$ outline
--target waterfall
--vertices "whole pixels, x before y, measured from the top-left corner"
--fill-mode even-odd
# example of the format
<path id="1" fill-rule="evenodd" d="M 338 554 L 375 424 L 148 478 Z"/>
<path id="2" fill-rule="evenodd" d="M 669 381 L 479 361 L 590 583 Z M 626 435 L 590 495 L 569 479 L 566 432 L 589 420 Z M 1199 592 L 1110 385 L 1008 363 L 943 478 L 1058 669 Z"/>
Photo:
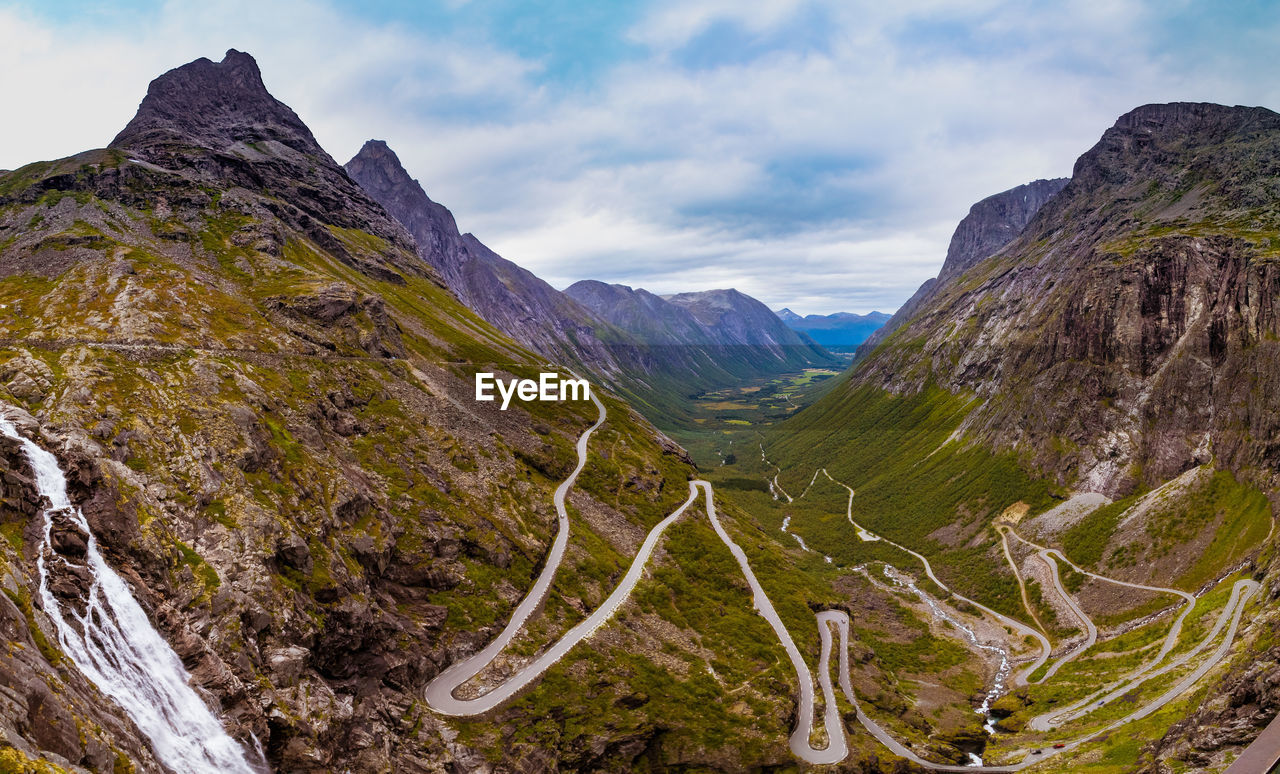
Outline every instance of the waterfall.
<path id="1" fill-rule="evenodd" d="M 48 501 L 39 556 L 39 592 L 44 611 L 55 624 L 61 649 L 90 681 L 122 708 L 149 739 L 159 760 L 170 769 L 185 774 L 252 774 L 256 771 L 237 742 L 228 735 L 217 718 L 188 683 L 188 675 L 178 656 L 154 629 L 122 578 L 105 563 L 84 515 L 69 500 L 66 480 L 54 455 L 19 434 L 14 424 L 0 414 L 0 434 L 19 441 L 35 474 L 38 491 Z M 60 605 L 50 589 L 47 562 L 58 562 L 88 573 L 91 584 L 83 615 Z M 53 550 L 52 525 L 55 514 L 63 516 L 88 536 L 84 566 L 75 565 Z"/>

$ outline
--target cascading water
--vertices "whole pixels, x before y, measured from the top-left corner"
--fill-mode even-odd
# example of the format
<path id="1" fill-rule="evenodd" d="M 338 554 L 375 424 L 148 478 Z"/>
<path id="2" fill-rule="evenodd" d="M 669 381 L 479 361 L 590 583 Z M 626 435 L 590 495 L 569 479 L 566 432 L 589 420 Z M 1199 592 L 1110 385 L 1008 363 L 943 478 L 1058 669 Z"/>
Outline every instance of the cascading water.
<path id="1" fill-rule="evenodd" d="M 257 770 L 190 685 L 179 657 L 155 630 L 121 578 L 105 563 L 84 515 L 68 499 L 66 479 L 54 456 L 19 434 L 14 424 L 0 413 L 0 433 L 19 442 L 34 472 L 39 493 L 48 500 L 38 564 L 42 607 L 55 624 L 61 649 L 102 692 L 119 704 L 151 742 L 158 759 L 172 770 L 193 774 L 253 774 Z M 47 562 L 61 562 L 83 573 L 87 570 L 91 583 L 83 614 L 61 606 L 50 589 Z M 88 536 L 84 567 L 75 566 L 53 549 L 52 528 L 55 515 L 66 519 Z"/>
<path id="2" fill-rule="evenodd" d="M 950 615 L 930 596 L 922 591 L 912 582 L 896 573 L 887 563 L 884 567 L 884 576 L 896 585 L 906 587 L 928 605 L 935 618 L 946 621 L 965 635 L 974 646 L 1000 656 L 1000 668 L 996 668 L 996 679 L 991 684 L 991 688 L 975 713 L 985 716 L 991 711 L 991 702 L 997 700 L 1005 691 L 1005 682 L 1012 668 L 1009 662 L 1009 652 L 1002 647 L 994 645 L 988 645 L 978 639 L 978 633 Z"/>
<path id="3" fill-rule="evenodd" d="M 898 575 L 890 566 L 886 565 L 883 570 L 885 577 L 898 586 L 906 587 L 927 604 L 935 617 L 948 623 L 963 633 L 975 647 L 1000 656 L 1000 663 L 991 688 L 986 694 L 982 703 L 974 712 L 984 717 L 984 729 L 989 734 L 996 732 L 990 713 L 992 703 L 1004 693 L 1005 685 L 1012 668 L 1008 651 L 1004 648 L 981 642 L 973 629 L 951 616 L 935 601 L 909 580 Z"/>

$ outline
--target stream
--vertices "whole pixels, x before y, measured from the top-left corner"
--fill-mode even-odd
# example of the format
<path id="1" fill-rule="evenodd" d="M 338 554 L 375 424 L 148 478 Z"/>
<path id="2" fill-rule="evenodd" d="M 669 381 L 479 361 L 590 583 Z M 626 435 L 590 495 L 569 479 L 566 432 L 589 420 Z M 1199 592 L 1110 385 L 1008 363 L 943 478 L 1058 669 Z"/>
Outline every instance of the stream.
<path id="1" fill-rule="evenodd" d="M 188 675 L 177 655 L 155 629 L 121 577 L 103 559 L 86 518 L 69 500 L 66 479 L 54 455 L 21 436 L 13 423 L 0 414 L 0 433 L 19 442 L 34 472 L 38 491 L 48 502 L 44 514 L 43 538 L 38 559 L 40 601 L 44 611 L 55 625 L 61 649 L 92 683 L 121 707 L 148 738 L 158 759 L 172 770 L 189 774 L 253 774 L 260 769 L 249 763 L 244 749 L 225 731 L 220 722 L 188 682 Z M 49 562 L 60 562 L 92 579 L 83 615 L 60 605 L 49 586 Z M 52 527 L 55 514 L 64 517 L 88 536 L 84 565 L 72 563 L 53 549 Z"/>
<path id="2" fill-rule="evenodd" d="M 923 601 L 929 607 L 935 618 L 947 622 L 964 634 L 974 647 L 999 655 L 1000 663 L 990 689 L 986 694 L 982 703 L 974 712 L 984 717 L 984 730 L 989 734 L 996 733 L 990 713 L 991 704 L 1005 692 L 1007 680 L 1012 669 L 1008 651 L 998 646 L 982 643 L 973 629 L 947 613 L 937 601 L 917 587 L 915 583 L 901 576 L 890 565 L 885 565 L 883 572 L 886 578 L 898 586 L 907 588 Z M 982 765 L 980 760 L 974 765 Z"/>

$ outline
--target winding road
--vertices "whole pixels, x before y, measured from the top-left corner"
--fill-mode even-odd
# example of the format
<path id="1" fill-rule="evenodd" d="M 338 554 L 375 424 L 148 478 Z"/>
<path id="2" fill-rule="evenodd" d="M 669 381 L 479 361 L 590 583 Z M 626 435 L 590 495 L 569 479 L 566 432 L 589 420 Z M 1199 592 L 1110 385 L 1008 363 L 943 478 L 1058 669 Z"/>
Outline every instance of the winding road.
<path id="1" fill-rule="evenodd" d="M 882 541 L 891 546 L 912 556 L 920 562 L 927 577 L 941 589 L 955 598 L 982 611 L 1021 636 L 1034 638 L 1040 645 L 1041 655 L 1014 680 L 1026 685 L 1026 677 L 1035 671 L 1048 660 L 1051 652 L 1051 644 L 1045 635 L 1037 630 L 964 596 L 959 594 L 950 588 L 937 577 L 928 559 L 921 554 L 864 528 L 852 518 L 852 505 L 855 492 L 851 487 L 835 479 L 823 468 L 822 473 L 835 484 L 844 488 L 849 492 L 849 500 L 847 504 L 847 519 L 854 528 L 858 537 L 865 542 Z M 966 770 L 974 770 L 972 766 Z"/>
<path id="2" fill-rule="evenodd" d="M 566 495 L 586 463 L 588 442 L 591 434 L 603 424 L 607 416 L 605 405 L 592 393 L 591 398 L 598 408 L 598 419 L 577 441 L 578 465 L 554 492 L 553 501 L 558 517 L 558 531 L 542 571 L 534 585 L 517 607 L 505 628 L 488 646 L 469 657 L 450 666 L 427 685 L 424 698 L 430 707 L 443 714 L 458 716 L 476 715 L 495 708 L 535 680 L 575 645 L 592 634 L 611 617 L 626 599 L 643 573 L 644 566 L 666 527 L 676 520 L 695 501 L 696 491 L 674 512 L 653 528 L 647 536 L 630 568 L 617 588 L 591 615 L 568 631 L 560 640 L 500 685 L 473 699 L 459 699 L 454 696 L 455 690 L 475 676 L 493 661 L 517 635 L 530 615 L 544 600 L 565 553 L 570 533 L 570 525 L 565 505 Z"/>
<path id="3" fill-rule="evenodd" d="M 824 748 L 813 747 L 815 696 L 814 675 L 756 576 L 743 549 L 731 538 L 718 518 L 711 484 L 703 480 L 689 481 L 690 497 L 650 530 L 618 586 L 594 612 L 500 684 L 473 698 L 457 698 L 454 692 L 485 669 L 502 653 L 545 599 L 565 553 L 571 528 L 564 499 L 586 463 L 589 437 L 607 420 L 607 409 L 593 394 L 599 417 L 577 440 L 577 466 L 556 490 L 553 497 L 559 528 L 542 571 L 499 635 L 483 649 L 444 670 L 424 688 L 424 697 L 430 709 L 449 716 L 474 716 L 492 710 L 528 686 L 572 649 L 609 621 L 633 591 L 664 532 L 703 494 L 707 516 L 714 530 L 736 560 L 752 595 L 753 608 L 769 623 L 794 668 L 799 689 L 797 721 L 788 741 L 792 753 L 809 764 L 834 764 L 846 758 L 850 749 L 831 677 L 834 628 L 839 634 L 839 686 L 863 728 L 889 751 L 927 769 L 945 772 L 1012 772 L 1044 762 L 1050 756 L 1067 752 L 1095 737 L 1097 732 L 1036 755 L 1029 752 L 1019 763 L 991 766 L 964 766 L 926 761 L 883 729 L 859 707 L 849 673 L 849 617 L 841 610 L 818 611 L 815 616 L 821 643 L 816 682 L 822 693 L 824 710 L 821 722 L 828 742 Z M 1231 596 L 1211 634 L 1188 654 L 1147 677 L 1153 677 L 1189 660 L 1226 628 L 1226 634 L 1213 654 L 1159 698 L 1107 727 L 1108 731 L 1153 713 L 1177 697 L 1221 661 L 1229 651 L 1247 600 L 1260 588 L 1253 580 L 1237 581 Z M 863 541 L 881 540 L 920 560 L 927 576 L 941 588 L 1001 622 L 1018 634 L 1039 639 L 1043 653 L 1025 674 L 1031 674 L 1048 660 L 1049 643 L 1042 633 L 949 590 L 935 574 L 928 560 L 922 555 L 862 528 L 852 517 L 854 490 L 821 470 L 828 479 L 849 491 L 848 520 Z M 1159 654 L 1163 659 L 1172 645 Z"/>
<path id="4" fill-rule="evenodd" d="M 1047 632 L 1046 628 L 1040 620 L 1030 601 L 1025 582 L 1009 547 L 1006 530 L 997 528 L 1001 535 L 1002 548 L 1007 561 L 1019 586 L 1022 604 L 1042 632 Z"/>
<path id="5" fill-rule="evenodd" d="M 1049 567 L 1055 591 L 1084 627 L 1086 637 L 1081 643 L 1051 665 L 1036 683 L 1042 683 L 1053 677 L 1061 667 L 1076 658 L 1095 644 L 1098 638 L 1098 630 L 1090 617 L 1086 615 L 1074 598 L 1063 587 L 1057 565 L 1050 551 L 1042 551 L 1040 555 Z"/>
<path id="6" fill-rule="evenodd" d="M 1024 538 L 1011 528 L 1003 526 L 1002 531 L 1035 550 L 1048 562 L 1053 573 L 1055 587 L 1077 614 L 1087 618 L 1074 600 L 1067 595 L 1061 584 L 1055 558 L 1079 573 L 1096 580 L 1124 587 L 1179 596 L 1185 603 L 1182 611 L 1172 624 L 1156 656 L 1131 673 L 1072 704 L 1032 719 L 1028 725 L 1034 730 L 1047 731 L 1117 698 L 1148 679 L 1165 673 L 1186 663 L 1205 647 L 1212 638 L 1212 634 L 1190 652 L 1158 672 L 1150 674 L 1168 655 L 1177 644 L 1185 620 L 1196 604 L 1195 596 L 1177 589 L 1132 583 L 1090 572 L 1072 562 L 1056 549 L 1047 548 Z M 1219 626 L 1223 626 L 1231 610 L 1229 606 L 1221 612 Z M 1093 638 L 1090 644 L 1096 640 L 1096 629 L 1090 621 Z M 1068 656 L 1073 658 L 1083 651 L 1083 647 Z M 1051 675 L 1047 674 L 1039 683 Z"/>

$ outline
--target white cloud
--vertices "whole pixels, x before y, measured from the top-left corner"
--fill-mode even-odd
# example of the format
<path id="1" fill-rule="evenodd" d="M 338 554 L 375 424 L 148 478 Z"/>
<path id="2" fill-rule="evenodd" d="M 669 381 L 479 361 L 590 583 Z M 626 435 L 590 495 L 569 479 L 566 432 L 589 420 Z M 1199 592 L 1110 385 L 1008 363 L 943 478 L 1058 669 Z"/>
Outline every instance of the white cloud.
<path id="1" fill-rule="evenodd" d="M 950 231 L 974 201 L 1032 178 L 1069 175 L 1072 163 L 1120 113 L 1145 102 L 1190 99 L 1252 104 L 1280 104 L 1280 80 L 1258 30 L 1238 38 L 1250 45 L 1198 41 L 1213 54 L 1188 61 L 1157 38 L 1167 5 L 1132 0 L 1029 5 L 1008 0 L 896 3 L 788 0 L 754 3 L 709 0 L 659 1 L 627 34 L 649 54 L 622 61 L 587 84 L 560 85 L 536 63 L 480 39 L 453 40 L 433 30 L 367 22 L 313 0 L 270 3 L 230 0 L 216 4 L 168 3 L 158 16 L 132 28 L 56 25 L 0 7 L 0 87 L 11 110 L 0 128 L 0 168 L 104 145 L 128 120 L 151 78 L 170 67 L 235 46 L 257 56 L 271 91 L 294 108 L 340 162 L 370 137 L 386 138 L 432 197 L 453 209 L 462 228 L 559 286 L 592 276 L 668 292 L 733 285 L 766 301 L 805 312 L 892 310 L 941 264 Z M 685 47 L 715 25 L 738 28 L 760 40 L 819 18 L 825 45 L 790 45 L 782 38 L 757 54 L 694 69 L 680 64 Z"/>
<path id="2" fill-rule="evenodd" d="M 784 20 L 796 11 L 802 4 L 799 0 L 758 0 L 744 3 L 737 0 L 702 0 L 698 2 L 688 2 L 684 0 L 667 0 L 658 4 L 641 23 L 635 26 L 628 35 L 629 39 L 658 49 L 668 51 L 686 44 L 713 23 L 719 21 L 735 22 L 754 32 L 762 32 Z"/>

